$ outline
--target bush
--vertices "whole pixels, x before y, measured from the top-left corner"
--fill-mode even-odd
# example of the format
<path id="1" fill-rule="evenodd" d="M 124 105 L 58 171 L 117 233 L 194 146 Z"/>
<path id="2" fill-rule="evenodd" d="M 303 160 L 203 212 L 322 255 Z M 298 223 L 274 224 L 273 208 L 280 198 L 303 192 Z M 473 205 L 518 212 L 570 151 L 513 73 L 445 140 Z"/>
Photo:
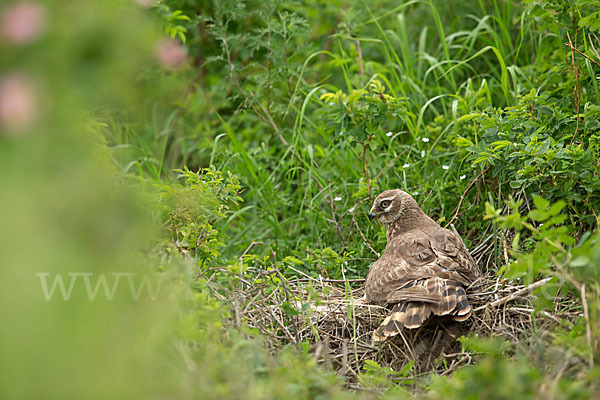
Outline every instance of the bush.
<path id="1" fill-rule="evenodd" d="M 599 168 L 598 6 L 597 1 L 454 2 L 420 1 L 331 2 L 146 0 L 54 5 L 38 0 L 1 6 L 0 47 L 6 56 L 0 61 L 0 160 L 5 196 L 1 199 L 4 281 L 9 283 L 0 306 L 3 322 L 0 391 L 7 397 L 66 397 L 184 397 L 235 398 L 394 397 L 413 393 L 432 398 L 591 397 L 598 394 L 598 246 Z M 471 249 L 478 248 L 479 264 L 496 286 L 538 284 L 531 298 L 517 305 L 528 322 L 515 336 L 499 329 L 491 338 L 465 337 L 458 361 L 468 359 L 469 367 L 448 366 L 442 355 L 434 372 L 417 376 L 412 365 L 398 371 L 369 359 L 352 377 L 340 378 L 323 366 L 313 343 L 280 344 L 244 319 L 236 295 L 254 277 L 266 288 L 259 296 L 285 295 L 281 313 L 302 319 L 320 299 L 319 290 L 308 285 L 297 299 L 285 290 L 293 279 L 342 280 L 344 296 L 353 293 L 386 243 L 383 228 L 367 221 L 366 213 L 378 191 L 398 187 L 411 193 L 427 213 L 445 226 L 455 225 Z M 149 291 L 129 295 L 123 286 L 134 274 Z M 51 286 L 57 276 L 69 277 L 69 284 Z M 123 279 L 111 299 L 109 284 Z M 69 300 L 59 299 L 74 281 Z M 296 307 L 305 294 L 311 301 Z"/>

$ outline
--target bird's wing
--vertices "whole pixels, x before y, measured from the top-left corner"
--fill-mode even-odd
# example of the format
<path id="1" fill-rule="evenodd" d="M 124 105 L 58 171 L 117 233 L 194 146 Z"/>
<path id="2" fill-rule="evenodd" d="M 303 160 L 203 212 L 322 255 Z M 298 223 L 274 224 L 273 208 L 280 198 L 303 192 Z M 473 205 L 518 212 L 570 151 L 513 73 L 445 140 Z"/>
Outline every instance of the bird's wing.
<path id="1" fill-rule="evenodd" d="M 469 284 L 476 280 L 480 275 L 480 271 L 475 261 L 460 238 L 453 232 L 441 227 L 430 234 L 430 243 L 432 251 L 437 255 L 439 267 L 459 273 L 464 280 L 458 280 L 464 284 Z"/>
<path id="2" fill-rule="evenodd" d="M 379 303 L 385 302 L 389 293 L 406 283 L 412 281 L 411 275 L 412 266 L 403 257 L 387 252 L 371 266 L 366 280 L 365 291 L 367 298 L 370 302 Z"/>
<path id="3" fill-rule="evenodd" d="M 394 239 L 389 247 L 393 252 L 401 257 L 412 266 L 411 271 L 414 278 L 437 277 L 454 280 L 463 284 L 468 285 L 478 277 L 479 271 L 475 262 L 460 239 L 452 232 L 441 227 L 431 232 L 413 231 Z"/>
<path id="4" fill-rule="evenodd" d="M 366 288 L 366 294 L 370 301 L 379 302 L 394 303 L 404 298 L 409 299 L 421 299 L 426 302 L 434 302 L 439 300 L 437 280 L 427 285 L 422 284 L 429 278 L 439 278 L 455 282 L 466 287 L 478 277 L 478 268 L 459 238 L 454 233 L 442 228 L 432 232 L 412 231 L 392 239 L 389 243 L 383 256 L 373 264 L 367 277 Z"/>

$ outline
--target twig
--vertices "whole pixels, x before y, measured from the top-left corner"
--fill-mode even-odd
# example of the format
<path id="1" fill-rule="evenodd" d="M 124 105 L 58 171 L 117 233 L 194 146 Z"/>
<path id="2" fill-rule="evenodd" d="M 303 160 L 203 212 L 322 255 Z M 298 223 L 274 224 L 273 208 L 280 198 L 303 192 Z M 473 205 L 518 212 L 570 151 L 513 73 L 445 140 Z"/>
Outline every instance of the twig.
<path id="1" fill-rule="evenodd" d="M 598 59 L 600 60 L 600 56 L 594 45 L 590 34 L 588 34 L 588 36 L 589 42 L 593 52 Z"/>
<path id="2" fill-rule="evenodd" d="M 544 285 L 554 277 L 547 277 L 531 284 L 526 287 L 519 290 L 509 295 L 487 304 L 474 309 L 474 311 L 479 311 L 488 307 L 493 308 L 504 304 L 530 293 L 534 290 Z"/>
<path id="3" fill-rule="evenodd" d="M 347 374 L 350 369 L 348 362 L 348 339 L 345 339 L 342 343 L 342 368 L 339 370 L 338 375 L 343 376 Z"/>
<path id="4" fill-rule="evenodd" d="M 595 64 L 600 67 L 600 63 L 589 56 L 582 52 L 572 45 L 572 43 L 566 43 L 565 45 L 569 47 L 573 52 L 573 50 L 586 58 Z M 598 58 L 598 55 L 592 43 L 591 44 L 591 39 L 590 37 L 590 42 L 594 52 Z M 589 34 L 588 37 L 589 39 Z"/>
<path id="5" fill-rule="evenodd" d="M 363 143 L 363 156 L 364 170 L 367 187 L 367 192 L 369 200 L 372 200 L 371 193 L 370 180 L 368 171 L 367 158 L 366 154 L 367 152 L 367 148 L 371 140 L 372 140 L 373 134 L 371 134 L 369 138 L 364 142 Z"/>
<path id="6" fill-rule="evenodd" d="M 241 267 L 240 270 L 239 276 L 240 282 L 240 289 L 244 290 L 243 289 L 243 283 L 247 283 L 250 286 L 243 278 L 243 266 L 244 262 L 243 258 L 254 246 L 258 244 L 262 244 L 262 242 L 252 242 L 239 258 Z M 212 275 L 211 278 L 212 280 Z"/>
<path id="7" fill-rule="evenodd" d="M 329 196 L 328 198 L 331 210 L 332 219 L 336 227 L 336 232 L 342 243 L 342 248 L 345 248 L 346 240 L 344 236 L 338 220 L 336 218 L 335 213 L 335 209 L 333 196 L 331 188 L 331 182 L 328 186 L 329 190 Z"/>
<path id="8" fill-rule="evenodd" d="M 487 242 L 495 235 L 491 234 L 485 238 L 479 245 L 470 252 L 472 256 L 476 255 L 479 251 L 480 252 L 487 243 Z"/>
<path id="9" fill-rule="evenodd" d="M 362 51 L 361 48 L 359 39 L 358 41 L 357 39 L 356 44 L 358 60 L 358 64 L 359 74 L 362 76 L 360 77 L 364 76 L 364 68 Z"/>
<path id="10" fill-rule="evenodd" d="M 472 181 L 462 194 L 458 204 L 457 207 L 455 214 L 445 226 L 446 229 L 457 217 L 460 210 L 462 204 L 467 193 L 475 183 L 478 180 L 488 171 L 491 166 L 491 164 L 490 164 Z"/>
<path id="11" fill-rule="evenodd" d="M 287 267 L 298 273 L 302 275 L 310 281 L 320 282 L 320 280 L 312 277 L 301 271 L 297 269 L 290 265 L 287 265 Z"/>
<path id="12" fill-rule="evenodd" d="M 371 246 L 362 232 L 359 226 L 353 213 L 351 213 L 352 219 L 360 235 L 364 242 L 367 246 L 373 253 L 379 257 L 380 255 L 379 253 L 374 250 L 372 246 Z"/>
<path id="13" fill-rule="evenodd" d="M 566 31 L 569 42 L 569 46 L 571 50 L 571 56 L 572 66 L 575 74 L 576 80 L 576 86 L 574 94 L 574 98 L 577 112 L 576 117 L 576 128 L 572 138 L 570 144 L 572 144 L 576 135 L 578 131 L 579 125 L 580 99 L 580 95 L 581 91 L 579 80 L 579 75 L 577 69 L 575 65 L 574 57 L 574 53 L 575 47 L 572 42 L 568 31 L 567 33 Z"/>
<path id="14" fill-rule="evenodd" d="M 261 245 L 264 243 L 262 242 L 252 242 L 242 254 L 239 258 L 242 263 L 242 261 L 244 256 L 248 254 L 255 245 Z"/>
<path id="15" fill-rule="evenodd" d="M 271 252 L 273 260 L 273 265 L 277 274 L 281 281 L 282 286 L 284 290 L 284 293 L 287 304 L 288 303 L 290 302 L 290 296 L 286 283 L 285 284 L 286 281 L 279 268 L 277 264 L 276 254 L 274 250 L 272 249 L 271 248 Z"/>
<path id="16" fill-rule="evenodd" d="M 589 357 L 588 362 L 590 368 L 594 368 L 594 359 L 593 357 L 594 351 L 592 343 L 592 336 L 590 323 L 589 318 L 589 309 L 586 297 L 586 288 L 585 284 L 581 284 L 581 296 L 584 315 L 586 326 L 586 337 L 587 343 L 589 347 L 589 354 L 588 352 Z"/>
<path id="17" fill-rule="evenodd" d="M 351 278 L 349 279 L 320 279 L 319 282 L 330 283 L 347 283 L 345 282 L 352 283 L 357 283 L 364 282 L 367 280 L 363 278 Z M 302 279 L 301 279 L 296 280 L 300 282 L 314 280 L 316 279 L 312 278 L 304 278 Z"/>

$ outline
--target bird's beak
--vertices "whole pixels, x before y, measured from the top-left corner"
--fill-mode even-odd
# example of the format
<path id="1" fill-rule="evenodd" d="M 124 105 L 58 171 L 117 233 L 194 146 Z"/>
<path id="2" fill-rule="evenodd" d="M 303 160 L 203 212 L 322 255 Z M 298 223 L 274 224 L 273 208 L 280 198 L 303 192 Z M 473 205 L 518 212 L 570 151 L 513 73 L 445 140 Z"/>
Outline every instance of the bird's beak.
<path id="1" fill-rule="evenodd" d="M 370 221 L 371 221 L 378 216 L 377 215 L 377 214 L 373 212 L 372 208 L 369 212 L 368 216 L 369 220 Z"/>

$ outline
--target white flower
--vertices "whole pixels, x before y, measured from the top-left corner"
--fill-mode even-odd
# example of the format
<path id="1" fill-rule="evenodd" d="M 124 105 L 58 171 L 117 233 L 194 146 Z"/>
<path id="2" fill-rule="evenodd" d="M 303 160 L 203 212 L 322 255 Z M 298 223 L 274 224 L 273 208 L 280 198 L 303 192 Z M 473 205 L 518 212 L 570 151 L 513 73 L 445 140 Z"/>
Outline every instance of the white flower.
<path id="1" fill-rule="evenodd" d="M 419 192 L 416 191 L 411 194 L 414 196 L 418 196 Z"/>
<path id="2" fill-rule="evenodd" d="M 429 142 L 430 139 L 425 137 L 424 136 L 421 140 L 426 143 Z"/>
<path id="3" fill-rule="evenodd" d="M 388 137 L 392 136 L 394 133 L 395 132 L 390 132 L 392 131 L 386 133 L 387 138 Z"/>
<path id="4" fill-rule="evenodd" d="M 449 166 L 448 165 L 444 165 L 441 167 L 445 170 L 448 170 L 449 168 Z"/>
<path id="5" fill-rule="evenodd" d="M 423 149 L 421 152 L 421 158 L 425 157 L 425 152 Z"/>
<path id="6" fill-rule="evenodd" d="M 466 175 L 462 175 L 458 178 L 461 180 L 465 179 L 466 177 Z"/>
<path id="7" fill-rule="evenodd" d="M 334 198 L 334 202 L 335 201 L 337 202 L 342 200 L 342 197 L 341 196 L 337 196 Z"/>
<path id="8" fill-rule="evenodd" d="M 405 163 L 403 166 L 404 169 L 408 168 L 409 166 L 410 168 L 410 164 L 409 163 Z"/>

